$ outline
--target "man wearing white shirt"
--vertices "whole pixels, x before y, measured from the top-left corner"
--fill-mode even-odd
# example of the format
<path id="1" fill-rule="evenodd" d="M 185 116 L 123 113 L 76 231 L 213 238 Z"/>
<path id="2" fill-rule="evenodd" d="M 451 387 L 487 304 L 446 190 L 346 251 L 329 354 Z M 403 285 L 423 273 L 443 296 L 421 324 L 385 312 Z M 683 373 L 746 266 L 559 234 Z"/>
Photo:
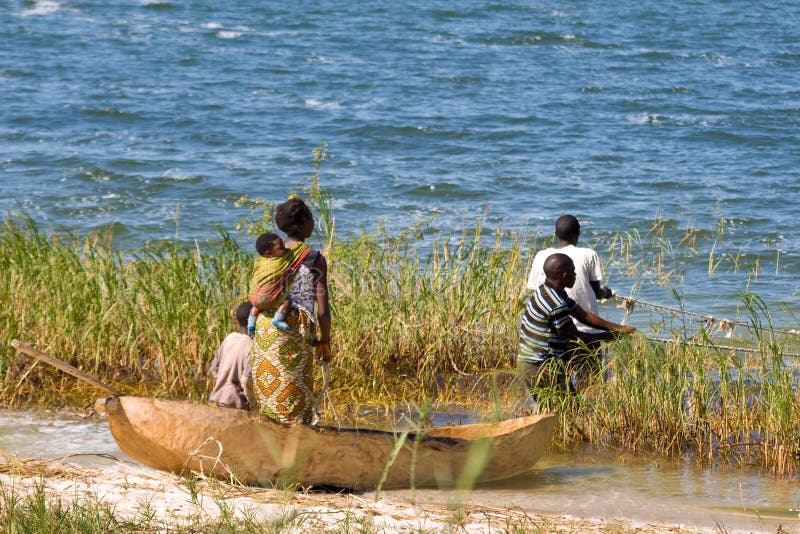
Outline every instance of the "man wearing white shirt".
<path id="1" fill-rule="evenodd" d="M 597 253 L 592 249 L 577 246 L 580 235 L 580 225 L 577 219 L 571 215 L 563 215 L 556 220 L 555 233 L 559 240 L 557 247 L 548 248 L 538 252 L 534 257 L 527 283 L 527 289 L 532 291 L 539 287 L 545 280 L 543 266 L 546 259 L 552 254 L 557 252 L 566 254 L 572 259 L 576 269 L 576 282 L 572 288 L 567 288 L 567 294 L 583 308 L 597 314 L 598 310 L 597 300 L 610 298 L 614 293 L 607 287 L 599 285 L 602 278 L 602 267 Z M 580 332 L 593 333 L 601 332 L 577 321 L 576 326 Z"/>
<path id="2" fill-rule="evenodd" d="M 554 253 L 563 253 L 570 257 L 575 265 L 576 279 L 573 287 L 566 289 L 567 294 L 583 309 L 598 315 L 598 299 L 607 299 L 614 295 L 608 287 L 599 284 L 603 277 L 601 263 L 596 252 L 592 249 L 577 246 L 580 235 L 580 223 L 573 215 L 563 215 L 557 219 L 555 226 L 555 234 L 559 240 L 558 246 L 539 251 L 534 258 L 526 286 L 529 291 L 535 291 L 545 280 L 543 266 L 547 258 Z M 609 332 L 593 328 L 573 318 L 581 338 L 593 351 L 598 351 L 601 341 L 611 339 Z M 599 362 L 595 362 L 590 366 L 597 367 Z"/>

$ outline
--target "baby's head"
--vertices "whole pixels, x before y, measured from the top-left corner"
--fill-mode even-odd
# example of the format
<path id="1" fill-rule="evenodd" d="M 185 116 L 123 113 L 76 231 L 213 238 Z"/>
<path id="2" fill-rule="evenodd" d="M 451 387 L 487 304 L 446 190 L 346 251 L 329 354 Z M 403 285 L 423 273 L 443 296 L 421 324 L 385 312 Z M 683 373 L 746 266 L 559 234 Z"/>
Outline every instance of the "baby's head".
<path id="1" fill-rule="evenodd" d="M 259 255 L 263 257 L 282 257 L 286 252 L 284 242 L 277 234 L 271 233 L 265 233 L 260 235 L 257 239 L 255 247 Z"/>

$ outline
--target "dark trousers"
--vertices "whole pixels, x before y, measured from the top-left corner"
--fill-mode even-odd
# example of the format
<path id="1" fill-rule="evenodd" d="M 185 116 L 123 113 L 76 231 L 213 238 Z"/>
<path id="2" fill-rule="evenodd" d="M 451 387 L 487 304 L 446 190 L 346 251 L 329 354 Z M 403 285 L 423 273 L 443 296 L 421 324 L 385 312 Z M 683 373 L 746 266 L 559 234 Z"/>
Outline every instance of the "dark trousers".
<path id="1" fill-rule="evenodd" d="M 593 374 L 599 374 L 601 367 L 601 354 L 603 342 L 613 339 L 613 334 L 607 331 L 595 334 L 588 334 L 580 333 L 580 343 L 571 343 L 567 351 L 560 358 L 550 357 L 541 362 L 529 362 L 517 359 L 517 367 L 532 397 L 536 400 L 537 394 L 543 389 L 559 390 L 563 392 L 572 394 L 582 391 L 588 384 Z M 573 385 L 571 377 L 575 373 L 575 384 Z"/>
<path id="2" fill-rule="evenodd" d="M 575 374 L 575 383 L 571 390 L 580 392 L 585 389 L 593 375 L 599 375 L 601 370 L 603 343 L 614 339 L 614 335 L 610 332 L 590 333 L 579 332 L 580 343 L 572 344 L 564 356 L 568 374 Z"/>
<path id="3" fill-rule="evenodd" d="M 517 359 L 517 368 L 524 381 L 525 386 L 532 397 L 537 400 L 540 393 L 544 390 L 559 390 L 565 392 L 575 392 L 566 369 L 565 361 L 559 358 L 548 358 L 541 362 L 529 362 Z"/>

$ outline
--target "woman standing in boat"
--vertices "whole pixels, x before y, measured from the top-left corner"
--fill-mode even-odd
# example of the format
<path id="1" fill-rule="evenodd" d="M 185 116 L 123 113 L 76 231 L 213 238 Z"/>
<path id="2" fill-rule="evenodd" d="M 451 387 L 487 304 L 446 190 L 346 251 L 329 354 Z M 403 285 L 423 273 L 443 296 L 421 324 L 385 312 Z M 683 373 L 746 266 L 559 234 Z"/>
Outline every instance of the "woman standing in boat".
<path id="1" fill-rule="evenodd" d="M 285 331 L 275 327 L 267 315 L 259 314 L 257 321 L 251 360 L 253 376 L 253 386 L 258 411 L 271 418 L 282 422 L 307 424 L 311 422 L 313 402 L 313 379 L 312 374 L 314 354 L 323 361 L 331 360 L 330 339 L 331 318 L 328 300 L 327 263 L 323 255 L 318 251 L 311 249 L 305 242 L 312 234 L 314 227 L 314 218 L 308 206 L 299 198 L 293 197 L 277 206 L 274 218 L 276 226 L 286 234 L 285 247 L 299 252 L 303 248 L 310 249 L 294 278 L 289 294 L 292 305 L 285 319 L 291 328 Z M 316 338 L 317 330 L 321 336 Z"/>

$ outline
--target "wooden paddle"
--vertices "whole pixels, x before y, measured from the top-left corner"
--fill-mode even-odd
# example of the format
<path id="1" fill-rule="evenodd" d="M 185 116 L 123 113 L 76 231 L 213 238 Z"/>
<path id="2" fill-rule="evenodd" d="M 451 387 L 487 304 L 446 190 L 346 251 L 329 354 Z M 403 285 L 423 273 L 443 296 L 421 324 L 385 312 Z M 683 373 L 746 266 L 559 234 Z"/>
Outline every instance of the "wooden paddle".
<path id="1" fill-rule="evenodd" d="M 122 396 L 122 393 L 105 384 L 94 377 L 81 371 L 73 366 L 63 361 L 39 351 L 30 346 L 23 343 L 16 339 L 11 341 L 11 345 L 18 350 L 50 365 L 92 385 L 116 397 Z"/>

